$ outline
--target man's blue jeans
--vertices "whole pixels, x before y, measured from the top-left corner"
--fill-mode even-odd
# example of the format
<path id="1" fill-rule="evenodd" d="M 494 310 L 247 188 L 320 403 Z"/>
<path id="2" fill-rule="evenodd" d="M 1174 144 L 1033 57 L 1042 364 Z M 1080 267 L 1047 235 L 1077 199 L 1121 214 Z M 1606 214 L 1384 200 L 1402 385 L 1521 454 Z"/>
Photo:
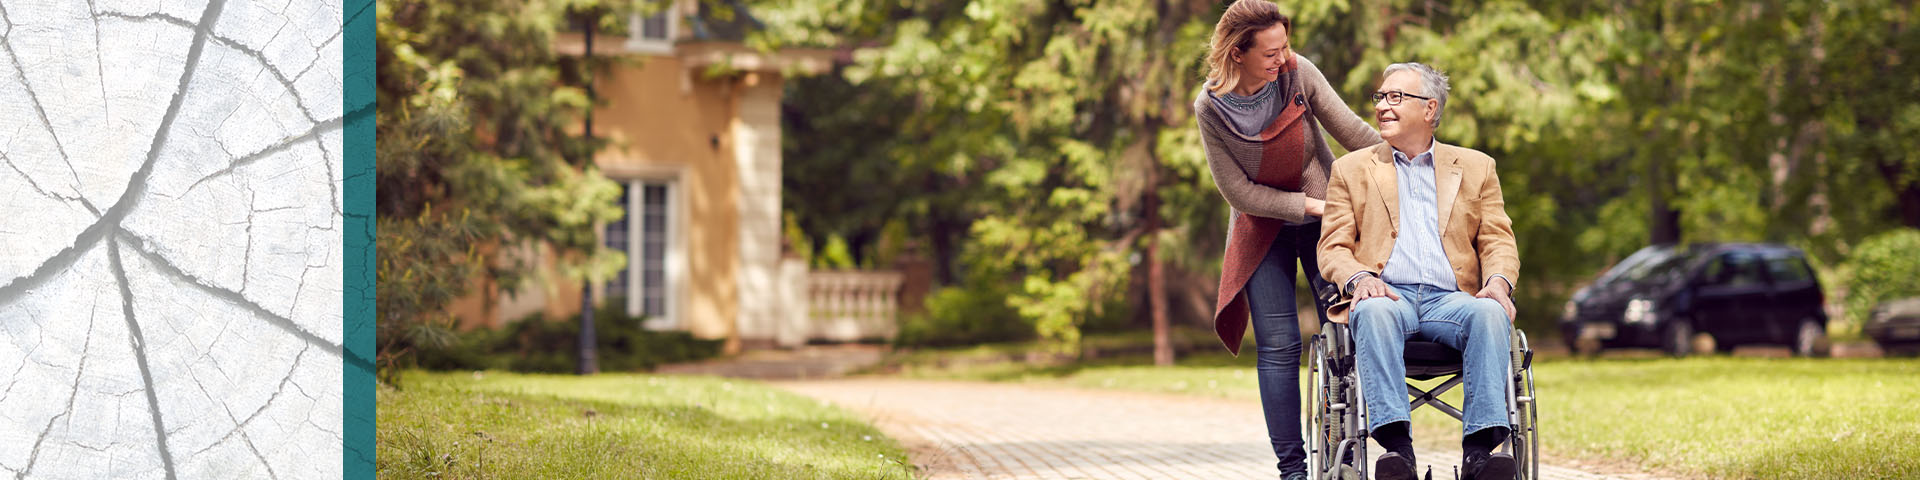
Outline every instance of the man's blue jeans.
<path id="1" fill-rule="evenodd" d="M 1409 421 L 1409 399 L 1405 385 L 1404 344 L 1411 338 L 1443 344 L 1462 351 L 1465 377 L 1464 435 L 1489 427 L 1509 427 L 1505 383 L 1510 373 L 1510 322 L 1502 306 L 1494 299 L 1478 298 L 1463 292 L 1416 284 L 1389 284 L 1400 300 L 1383 297 L 1370 298 L 1356 303 L 1350 314 L 1359 370 L 1369 416 L 1369 431 L 1391 422 Z"/>

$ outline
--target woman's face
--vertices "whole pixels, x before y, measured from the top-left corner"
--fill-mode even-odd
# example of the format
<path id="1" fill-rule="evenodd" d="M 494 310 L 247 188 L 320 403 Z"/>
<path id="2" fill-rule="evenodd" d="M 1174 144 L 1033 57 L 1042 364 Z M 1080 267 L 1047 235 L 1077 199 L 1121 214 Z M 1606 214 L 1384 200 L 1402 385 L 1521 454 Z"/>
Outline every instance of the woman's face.
<path id="1" fill-rule="evenodd" d="M 1292 56 L 1289 33 L 1284 25 L 1276 24 L 1272 27 L 1255 33 L 1252 46 L 1246 51 L 1236 53 L 1234 60 L 1240 64 L 1242 83 L 1246 83 L 1250 80 L 1257 80 L 1261 84 L 1277 80 L 1281 68 Z"/>

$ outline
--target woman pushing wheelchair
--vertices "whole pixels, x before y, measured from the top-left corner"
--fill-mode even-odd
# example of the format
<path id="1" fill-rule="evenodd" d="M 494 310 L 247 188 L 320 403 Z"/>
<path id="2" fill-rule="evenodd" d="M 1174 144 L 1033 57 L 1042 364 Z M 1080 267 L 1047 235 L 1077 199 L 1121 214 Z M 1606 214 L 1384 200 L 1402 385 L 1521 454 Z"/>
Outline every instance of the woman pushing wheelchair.
<path id="1" fill-rule="evenodd" d="M 1207 61 L 1210 70 L 1206 84 L 1193 103 L 1209 167 L 1219 190 L 1233 210 L 1214 321 L 1217 332 L 1228 349 L 1237 354 L 1251 315 L 1257 352 L 1257 375 L 1263 411 L 1278 470 L 1287 480 L 1306 478 L 1305 453 L 1300 429 L 1299 364 L 1301 341 L 1294 291 L 1296 269 L 1304 269 L 1317 291 L 1336 288 L 1319 279 L 1315 255 L 1328 177 L 1334 158 L 1325 138 L 1329 135 L 1350 150 L 1380 143 L 1380 135 L 1343 103 L 1319 69 L 1292 49 L 1292 22 L 1269 0 L 1239 0 L 1230 5 L 1217 23 Z"/>

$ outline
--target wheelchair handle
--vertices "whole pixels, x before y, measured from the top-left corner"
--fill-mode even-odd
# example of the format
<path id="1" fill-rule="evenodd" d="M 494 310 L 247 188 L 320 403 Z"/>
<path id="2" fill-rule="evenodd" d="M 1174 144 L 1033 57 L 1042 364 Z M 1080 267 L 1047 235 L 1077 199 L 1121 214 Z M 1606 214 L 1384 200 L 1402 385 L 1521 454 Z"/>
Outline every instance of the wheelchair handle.
<path id="1" fill-rule="evenodd" d="M 1337 286 L 1329 282 L 1319 282 L 1315 290 L 1315 294 L 1321 305 L 1332 305 L 1338 303 L 1343 297 Z"/>

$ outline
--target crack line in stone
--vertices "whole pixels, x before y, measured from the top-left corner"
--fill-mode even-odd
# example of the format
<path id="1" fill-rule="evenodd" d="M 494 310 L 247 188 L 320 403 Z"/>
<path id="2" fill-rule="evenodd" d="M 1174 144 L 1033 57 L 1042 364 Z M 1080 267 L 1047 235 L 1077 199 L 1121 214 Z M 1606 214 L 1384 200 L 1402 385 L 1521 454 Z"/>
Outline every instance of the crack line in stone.
<path id="1" fill-rule="evenodd" d="M 264 468 L 268 471 L 270 480 L 278 480 L 277 474 L 273 469 L 270 463 L 260 452 L 251 439 L 250 435 L 242 433 L 242 439 L 250 450 L 261 463 Z"/>
<path id="2" fill-rule="evenodd" d="M 366 359 L 346 353 L 342 347 L 300 327 L 290 319 L 275 313 L 237 292 L 212 285 L 204 280 L 187 273 L 156 252 L 147 248 L 145 240 L 131 233 L 122 231 L 115 237 L 123 242 L 160 272 L 184 282 L 210 295 L 241 307 L 262 318 L 269 324 L 289 333 L 326 352 L 356 366 L 369 368 L 373 365 Z"/>
<path id="3" fill-rule="evenodd" d="M 0 37 L 0 47 L 3 47 L 14 66 L 24 90 L 30 99 L 41 123 L 45 127 L 62 159 L 67 166 L 74 181 L 74 186 L 77 191 L 81 184 L 69 156 L 64 150 L 63 144 L 48 118 L 44 108 L 24 70 L 24 66 L 15 52 L 11 41 L 6 37 Z M 3 4 L 0 4 L 0 20 L 5 20 L 10 26 L 12 23 Z"/>
<path id="4" fill-rule="evenodd" d="M 18 299 L 26 291 L 43 283 L 55 273 L 64 271 L 77 260 L 81 251 L 91 247 L 107 236 L 108 232 L 118 228 L 120 222 L 145 192 L 146 185 L 184 100 L 199 62 L 199 58 L 215 21 L 226 0 L 210 0 L 199 27 L 195 27 L 195 37 L 188 51 L 180 81 L 151 143 L 145 160 L 141 167 L 132 174 L 120 198 L 94 223 L 77 235 L 73 244 L 57 253 L 27 275 L 19 277 L 0 287 L 0 306 L 7 305 Z M 0 21 L 12 22 L 4 17 L 4 9 L 0 7 Z"/>
<path id="5" fill-rule="evenodd" d="M 8 378 L 8 383 L 4 391 L 0 391 L 0 403 L 2 403 L 9 397 L 15 386 L 19 383 L 20 373 L 30 362 L 23 361 Z M 41 342 L 36 342 L 32 348 L 27 350 L 22 358 L 32 358 L 41 346 Z M 33 313 L 29 311 L 30 317 Z"/>
<path id="6" fill-rule="evenodd" d="M 327 176 L 330 196 L 329 201 L 329 205 L 336 216 L 342 215 L 339 196 L 340 182 L 334 177 L 333 170 L 333 153 L 326 146 L 327 142 L 323 141 L 317 141 L 316 146 L 322 150 L 322 159 L 325 166 L 324 171 Z"/>
<path id="7" fill-rule="evenodd" d="M 88 0 L 89 14 L 94 27 L 96 70 L 99 76 L 102 101 L 103 117 L 111 118 L 110 109 L 110 103 L 105 89 L 106 77 L 104 73 L 103 48 L 100 38 L 99 14 L 95 4 L 95 0 Z"/>
<path id="8" fill-rule="evenodd" d="M 299 144 L 308 140 L 315 140 L 317 144 L 319 136 L 336 128 L 343 128 L 344 122 L 342 117 L 314 124 L 309 130 L 295 136 L 286 138 L 277 143 L 245 156 L 234 160 L 226 167 L 208 175 L 190 185 L 179 197 L 183 197 L 192 192 L 194 188 L 208 180 L 230 173 L 235 170 L 275 154 L 286 151 Z"/>
<path id="9" fill-rule="evenodd" d="M 326 40 L 317 46 L 309 45 L 314 47 L 316 52 L 324 52 L 326 46 L 331 44 L 338 39 L 344 33 L 344 28 L 336 32 Z M 316 55 L 316 59 L 312 61 L 292 78 L 296 81 L 303 79 L 306 74 L 310 71 L 312 67 L 318 64 L 323 59 Z"/>
<path id="10" fill-rule="evenodd" d="M 312 122 L 318 120 L 299 93 L 297 89 L 293 83 L 259 51 L 248 47 L 235 40 L 215 35 L 212 39 L 217 43 L 240 52 L 253 58 L 261 64 L 287 91 L 289 95 L 293 96 L 297 106 L 308 121 Z"/>
<path id="11" fill-rule="evenodd" d="M 195 25 L 187 20 L 157 12 L 138 16 L 117 12 L 105 12 L 98 15 L 103 16 L 117 18 L 128 21 L 140 22 L 151 21 L 160 21 L 191 29 L 198 29 Z"/>
<path id="12" fill-rule="evenodd" d="M 316 121 L 316 117 L 301 96 L 293 81 L 306 73 L 307 69 L 303 69 L 300 75 L 290 79 L 281 70 L 268 60 L 261 51 L 247 46 L 234 39 L 218 35 L 210 35 L 210 39 L 222 46 L 236 50 L 258 61 L 288 92 L 294 98 L 296 105 L 309 122 Z M 193 25 L 185 20 L 162 13 L 157 13 L 135 16 L 114 12 L 100 14 L 135 22 L 159 21 L 193 29 Z"/>
<path id="13" fill-rule="evenodd" d="M 124 242 L 158 270 L 175 276 L 218 297 L 231 301 L 263 317 L 270 323 L 308 342 L 294 363 L 296 368 L 306 351 L 316 346 L 360 368 L 371 370 L 371 361 L 345 354 L 340 347 L 301 329 L 289 319 L 275 315 L 237 293 L 211 286 L 185 273 L 156 253 L 146 249 L 144 240 L 121 230 L 121 223 L 145 193 L 147 181 L 172 129 L 193 79 L 206 43 L 209 39 L 252 56 L 271 70 L 311 121 L 312 115 L 290 81 L 259 52 L 211 33 L 226 0 L 214 0 L 209 3 L 197 25 L 178 18 L 156 13 L 137 17 L 113 12 L 99 13 L 93 0 L 88 0 L 89 11 L 93 14 L 96 49 L 101 48 L 99 17 L 103 15 L 130 20 L 160 20 L 194 30 L 194 37 L 184 64 L 178 87 L 154 135 L 145 162 L 133 175 L 121 197 L 103 213 L 83 196 L 78 199 L 98 220 L 83 230 L 71 245 L 60 251 L 29 273 L 0 286 L 0 305 L 10 304 L 29 291 L 45 283 L 55 273 L 68 270 L 84 252 L 106 241 L 111 265 L 123 299 L 122 307 L 145 388 L 124 393 L 145 392 L 154 424 L 159 453 L 168 479 L 176 478 L 174 462 L 167 442 L 169 434 L 186 426 L 167 429 L 163 419 L 139 321 L 135 316 L 130 284 L 119 250 Z M 36 94 L 32 90 L 11 43 L 0 34 L 0 46 L 4 46 L 30 96 L 42 123 L 48 130 L 78 186 L 77 173 Z M 59 419 L 70 415 L 86 360 L 85 346 L 67 411 L 49 421 L 48 430 Z M 285 389 L 293 374 L 291 370 L 271 399 L 237 427 L 237 431 L 258 417 Z M 272 476 L 277 475 L 246 433 L 241 431 L 241 435 Z M 264 151 L 237 161 L 221 172 L 230 171 L 274 152 Z M 100 75 L 103 103 L 106 99 L 103 61 L 96 57 L 96 71 Z M 49 194 L 8 159 L 7 163 L 44 194 L 59 199 L 64 198 Z M 318 134 L 317 130 L 278 147 L 282 150 Z M 13 24 L 0 4 L 0 21 L 6 24 L 9 34 Z M 15 472 L 22 476 L 31 470 L 34 460 L 30 457 L 27 469 Z M 34 458 L 47 434 L 44 430 L 40 440 L 36 442 Z M 343 120 L 337 118 L 326 123 L 338 125 Z M 92 327 L 91 322 L 87 341 L 90 346 Z M 353 19 L 367 11 L 364 7 Z"/>
<path id="14" fill-rule="evenodd" d="M 23 178 L 27 180 L 30 186 L 37 192 L 47 197 L 66 203 L 80 202 L 82 206 L 88 208 L 97 218 L 99 213 L 91 204 L 85 201 L 84 197 L 67 197 L 54 193 L 48 191 L 41 187 L 33 178 L 18 167 L 4 151 L 0 151 L 0 161 L 3 161 L 18 174 Z"/>
<path id="15" fill-rule="evenodd" d="M 299 367 L 300 363 L 304 356 L 313 346 L 307 344 L 297 355 L 288 371 L 288 375 L 283 378 L 273 394 L 259 407 L 244 420 L 233 419 L 231 410 L 228 411 L 230 421 L 235 421 L 235 427 L 219 440 L 212 443 L 189 456 L 196 456 L 219 445 L 231 439 L 235 434 L 239 434 L 277 400 L 291 382 L 294 373 Z"/>
<path id="16" fill-rule="evenodd" d="M 177 478 L 173 458 L 167 443 L 168 431 L 166 430 L 145 348 L 144 338 L 138 322 L 134 314 L 133 298 L 129 281 L 120 257 L 118 241 L 109 241 L 110 265 L 118 282 L 123 301 L 123 312 L 128 325 L 131 343 L 142 378 L 156 436 L 157 448 L 163 464 L 166 478 L 172 480 Z"/>
<path id="17" fill-rule="evenodd" d="M 246 242 L 242 264 L 243 269 L 240 288 L 238 292 L 244 294 L 247 290 L 249 282 L 251 262 L 251 253 L 254 239 L 252 230 L 254 225 L 254 215 L 259 212 L 254 207 L 257 203 L 257 193 L 250 188 L 247 188 L 249 196 L 249 211 L 247 215 L 245 228 Z"/>
<path id="18" fill-rule="evenodd" d="M 303 271 L 299 278 L 292 301 L 289 303 L 288 312 L 289 317 L 293 316 L 299 305 L 299 301 L 301 296 L 304 291 L 307 274 L 316 267 L 312 265 L 303 265 Z"/>
<path id="19" fill-rule="evenodd" d="M 98 310 L 98 295 L 96 290 L 92 312 L 89 318 L 89 323 L 80 358 L 74 378 L 73 386 L 66 407 L 66 411 L 49 419 L 47 424 L 36 441 L 29 457 L 27 465 L 17 473 L 16 480 L 24 479 L 32 470 L 37 461 L 42 445 L 54 426 L 60 419 L 73 413 L 73 407 L 81 380 L 83 378 L 91 342 L 91 337 L 97 316 Z"/>

